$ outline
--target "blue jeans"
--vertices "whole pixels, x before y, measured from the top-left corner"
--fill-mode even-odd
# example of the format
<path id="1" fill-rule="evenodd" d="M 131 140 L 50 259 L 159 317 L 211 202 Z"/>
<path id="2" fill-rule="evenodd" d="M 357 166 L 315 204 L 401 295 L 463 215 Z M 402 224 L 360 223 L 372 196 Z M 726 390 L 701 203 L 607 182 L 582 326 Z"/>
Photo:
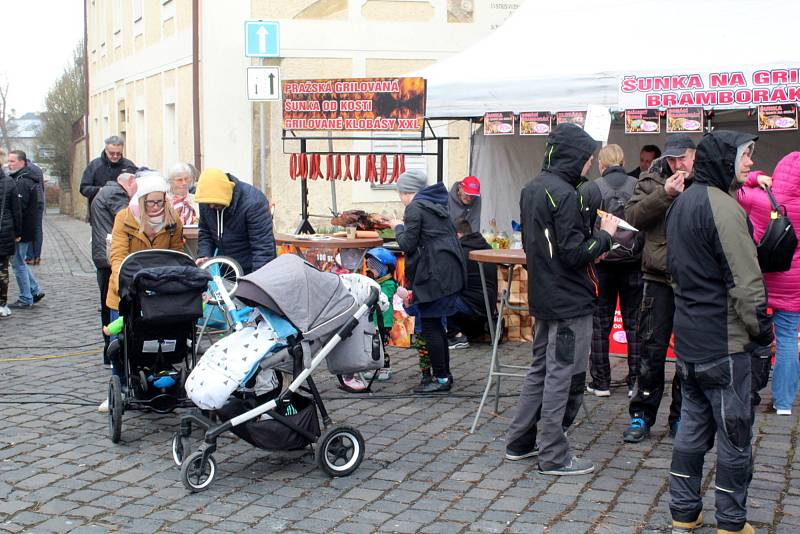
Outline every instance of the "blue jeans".
<path id="1" fill-rule="evenodd" d="M 19 290 L 19 300 L 26 304 L 33 304 L 33 295 L 37 295 L 41 292 L 38 283 L 33 274 L 26 264 L 25 260 L 28 250 L 34 244 L 31 242 L 18 242 L 16 248 L 16 252 L 12 259 L 12 264 L 16 280 Z"/>
<path id="2" fill-rule="evenodd" d="M 800 313 L 774 310 L 773 322 L 775 327 L 776 347 L 776 360 L 773 373 L 772 391 L 773 403 L 776 409 L 790 410 L 794 402 L 798 387 L 798 378 L 800 374 L 800 364 L 798 360 L 798 342 L 797 335 L 800 322 Z"/>

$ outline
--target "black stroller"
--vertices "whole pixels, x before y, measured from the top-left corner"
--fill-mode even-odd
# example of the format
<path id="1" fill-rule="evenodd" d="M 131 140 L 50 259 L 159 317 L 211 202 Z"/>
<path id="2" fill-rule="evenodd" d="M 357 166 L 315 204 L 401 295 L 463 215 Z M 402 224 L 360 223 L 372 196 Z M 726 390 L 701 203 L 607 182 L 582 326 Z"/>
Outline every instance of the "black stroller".
<path id="1" fill-rule="evenodd" d="M 231 334 L 206 352 L 186 384 L 187 393 L 199 407 L 214 410 L 214 415 L 223 421 L 218 423 L 200 413 L 192 412 L 181 416 L 179 432 L 173 437 L 172 450 L 174 461 L 181 466 L 182 481 L 189 491 L 202 491 L 210 486 L 216 475 L 216 464 L 212 454 L 216 449 L 219 436 L 230 431 L 258 448 L 276 450 L 297 450 L 315 443 L 315 458 L 320 468 L 331 477 L 347 476 L 356 470 L 364 457 L 364 439 L 357 428 L 333 424 L 311 376 L 325 360 L 332 375 L 379 369 L 384 362 L 383 346 L 379 335 L 369 316 L 378 309 L 380 291 L 378 285 L 362 276 L 366 284 L 357 291 L 339 276 L 321 271 L 296 256 L 287 254 L 279 257 L 257 271 L 240 279 L 234 296 L 257 309 L 282 347 L 272 351 L 254 352 L 251 360 L 247 356 L 270 332 L 264 324 Z M 226 400 L 225 388 L 212 400 L 212 392 L 224 383 L 250 387 L 259 376 L 274 371 L 279 378 L 282 372 L 292 376 L 291 383 L 284 390 L 280 379 L 269 392 L 244 396 L 238 390 Z M 203 443 L 194 453 L 188 440 L 195 424 L 205 430 Z M 241 377 L 219 374 L 246 360 Z M 278 335 L 277 323 L 288 325 L 288 333 Z M 317 411 L 325 428 L 320 428 Z"/>
<path id="2" fill-rule="evenodd" d="M 110 440 L 115 443 L 120 441 L 123 412 L 127 409 L 149 410 L 158 413 L 170 413 L 178 406 L 187 403 L 184 388 L 185 379 L 196 361 L 196 322 L 202 315 L 202 296 L 211 278 L 207 272 L 197 268 L 191 257 L 185 253 L 169 250 L 156 249 L 136 252 L 128 256 L 122 263 L 119 276 L 120 314 L 124 319 L 124 328 L 109 354 L 115 369 L 122 369 L 123 384 L 117 371 L 111 378 L 108 391 Z"/>

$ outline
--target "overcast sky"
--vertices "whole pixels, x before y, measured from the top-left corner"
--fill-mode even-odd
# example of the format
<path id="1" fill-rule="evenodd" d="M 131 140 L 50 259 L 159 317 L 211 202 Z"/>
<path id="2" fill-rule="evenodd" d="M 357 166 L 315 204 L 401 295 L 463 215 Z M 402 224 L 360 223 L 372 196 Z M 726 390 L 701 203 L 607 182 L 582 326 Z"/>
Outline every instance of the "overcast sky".
<path id="1" fill-rule="evenodd" d="M 9 110 L 14 107 L 18 116 L 30 111 L 42 111 L 48 90 L 71 60 L 74 47 L 83 38 L 83 0 L 0 0 L 0 11 L 2 18 L 0 29 L 0 82 L 9 81 Z"/>

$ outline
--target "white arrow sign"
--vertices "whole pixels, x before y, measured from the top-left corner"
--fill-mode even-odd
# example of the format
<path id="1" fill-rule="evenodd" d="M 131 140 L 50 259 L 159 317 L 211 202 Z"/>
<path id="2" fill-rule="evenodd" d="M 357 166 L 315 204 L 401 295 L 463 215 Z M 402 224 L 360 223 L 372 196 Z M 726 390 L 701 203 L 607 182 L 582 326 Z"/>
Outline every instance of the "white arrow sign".
<path id="1" fill-rule="evenodd" d="M 247 81 L 248 99 L 254 101 L 277 101 L 281 99 L 280 88 L 280 67 L 258 66 L 247 67 Z"/>
<path id="2" fill-rule="evenodd" d="M 268 32 L 264 26 L 260 26 L 256 32 L 258 36 L 258 46 L 260 54 L 265 54 L 267 47 L 267 38 Z"/>

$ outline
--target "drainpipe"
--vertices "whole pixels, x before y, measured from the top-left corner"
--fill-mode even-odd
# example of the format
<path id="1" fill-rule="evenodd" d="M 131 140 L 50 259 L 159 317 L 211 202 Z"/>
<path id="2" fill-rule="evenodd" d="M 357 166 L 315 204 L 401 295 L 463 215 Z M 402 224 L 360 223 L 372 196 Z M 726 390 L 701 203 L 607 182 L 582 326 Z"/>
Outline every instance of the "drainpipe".
<path id="1" fill-rule="evenodd" d="M 200 91 L 199 87 L 200 83 L 199 60 L 199 22 L 200 18 L 199 7 L 199 0 L 192 0 L 192 75 L 193 127 L 194 165 L 198 172 L 202 170 L 201 140 L 200 133 Z"/>
<path id="2" fill-rule="evenodd" d="M 89 102 L 89 71 L 88 48 L 88 0 L 84 0 L 84 24 L 83 65 L 85 84 L 84 89 L 85 109 L 83 117 L 84 127 L 84 132 L 86 139 L 85 164 L 88 165 L 90 161 L 90 157 L 91 147 L 90 143 L 89 120 L 88 122 L 90 100 Z"/>

